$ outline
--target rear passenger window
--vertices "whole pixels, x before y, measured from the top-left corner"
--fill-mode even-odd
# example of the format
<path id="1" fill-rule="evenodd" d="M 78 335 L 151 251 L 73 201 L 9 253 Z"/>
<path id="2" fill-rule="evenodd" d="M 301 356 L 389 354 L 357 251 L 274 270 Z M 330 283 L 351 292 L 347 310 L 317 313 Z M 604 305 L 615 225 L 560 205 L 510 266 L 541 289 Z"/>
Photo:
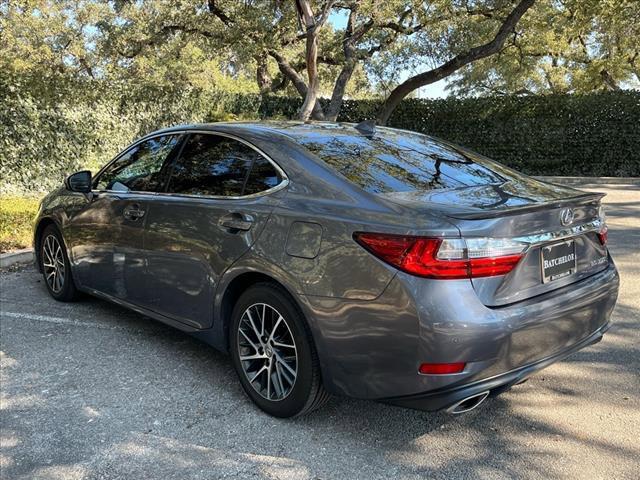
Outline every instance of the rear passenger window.
<path id="1" fill-rule="evenodd" d="M 236 140 L 213 134 L 192 134 L 187 141 L 179 158 L 175 163 L 168 187 L 168 192 L 173 193 L 192 195 L 223 196 L 240 196 L 267 190 L 271 184 L 276 185 L 279 181 L 277 174 L 273 166 L 262 155 L 252 148 Z"/>
<path id="2" fill-rule="evenodd" d="M 260 155 L 256 158 L 245 186 L 244 195 L 249 195 L 261 192 L 267 190 L 276 186 L 280 183 L 281 179 L 275 168 L 267 159 Z"/>

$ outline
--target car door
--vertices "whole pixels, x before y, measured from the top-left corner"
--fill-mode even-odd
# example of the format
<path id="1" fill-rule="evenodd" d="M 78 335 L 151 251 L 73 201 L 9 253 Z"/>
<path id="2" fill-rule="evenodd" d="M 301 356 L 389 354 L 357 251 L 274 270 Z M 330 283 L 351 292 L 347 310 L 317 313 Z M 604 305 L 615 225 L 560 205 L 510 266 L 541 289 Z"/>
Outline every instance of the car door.
<path id="1" fill-rule="evenodd" d="M 194 132 L 187 138 L 179 157 L 175 160 L 165 194 L 158 195 L 148 214 L 145 236 L 148 270 L 146 308 L 197 328 L 205 328 L 211 325 L 213 318 L 213 298 L 218 281 L 225 270 L 237 259 L 250 248 L 262 231 L 286 183 L 284 173 L 260 151 L 241 140 L 220 134 Z"/>
<path id="2" fill-rule="evenodd" d="M 156 136 L 133 145 L 104 168 L 96 177 L 93 184 L 94 189 L 87 202 L 68 222 L 71 253 L 74 264 L 74 277 L 81 286 L 133 303 L 139 303 L 143 293 L 144 269 L 143 233 L 150 202 L 157 191 L 164 188 L 167 177 L 167 168 L 173 152 L 179 143 L 180 134 Z"/>

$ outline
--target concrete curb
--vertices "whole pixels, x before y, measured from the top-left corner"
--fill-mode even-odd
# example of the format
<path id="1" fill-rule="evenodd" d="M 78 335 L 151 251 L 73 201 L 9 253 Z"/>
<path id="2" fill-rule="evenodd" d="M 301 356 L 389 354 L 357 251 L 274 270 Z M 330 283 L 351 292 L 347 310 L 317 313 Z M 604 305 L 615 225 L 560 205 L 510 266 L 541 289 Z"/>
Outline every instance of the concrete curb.
<path id="1" fill-rule="evenodd" d="M 0 254 L 0 268 L 4 268 L 20 263 L 29 263 L 34 261 L 33 249 L 29 248 L 14 251 Z"/>
<path id="2" fill-rule="evenodd" d="M 536 176 L 537 179 L 548 182 L 571 186 L 590 185 L 627 185 L 640 186 L 640 177 L 581 177 L 559 176 Z"/>

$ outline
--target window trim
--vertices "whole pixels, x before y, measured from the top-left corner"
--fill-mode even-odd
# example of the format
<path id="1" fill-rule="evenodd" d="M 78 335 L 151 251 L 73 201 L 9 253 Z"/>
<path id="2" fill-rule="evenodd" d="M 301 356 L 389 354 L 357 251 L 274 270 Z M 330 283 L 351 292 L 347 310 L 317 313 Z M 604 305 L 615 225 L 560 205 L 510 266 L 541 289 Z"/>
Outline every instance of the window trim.
<path id="1" fill-rule="evenodd" d="M 206 195 L 185 194 L 165 192 L 158 192 L 136 191 L 131 190 L 124 192 L 113 190 L 97 190 L 92 188 L 93 193 L 136 194 L 156 197 L 161 196 L 201 199 L 232 200 L 251 199 L 274 193 L 288 186 L 290 182 L 289 178 L 279 164 L 262 150 L 245 140 L 233 134 L 214 130 L 198 129 L 189 129 L 185 130 L 180 130 L 160 132 L 148 135 L 134 142 L 99 170 L 95 177 L 97 179 L 109 166 L 120 158 L 137 145 L 145 141 L 158 137 L 170 135 L 185 136 L 180 145 L 175 145 L 179 150 L 177 155 L 171 162 L 175 162 L 179 160 L 184 146 L 186 142 L 191 134 L 205 134 L 222 136 L 239 142 L 247 146 L 255 151 L 270 163 L 281 177 L 281 181 L 275 186 L 263 191 L 248 195 L 234 196 Z M 167 187 L 174 170 L 172 170 L 165 185 Z"/>

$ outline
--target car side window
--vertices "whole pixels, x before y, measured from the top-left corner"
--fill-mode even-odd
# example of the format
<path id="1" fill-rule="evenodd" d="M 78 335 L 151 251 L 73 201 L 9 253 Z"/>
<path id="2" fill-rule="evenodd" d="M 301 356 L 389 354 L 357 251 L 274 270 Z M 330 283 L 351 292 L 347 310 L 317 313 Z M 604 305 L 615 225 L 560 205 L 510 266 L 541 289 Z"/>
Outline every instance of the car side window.
<path id="1" fill-rule="evenodd" d="M 197 133 L 190 136 L 173 168 L 167 191 L 171 193 L 194 195 L 223 196 L 240 196 L 269 189 L 271 183 L 278 183 L 277 174 L 273 165 L 258 152 L 252 148 L 239 141 L 219 135 Z M 268 172 L 269 167 L 274 172 Z"/>
<path id="2" fill-rule="evenodd" d="M 95 186 L 98 190 L 156 192 L 163 188 L 163 165 L 178 142 L 180 135 L 164 135 L 147 140 L 133 147 L 108 166 L 97 179 Z"/>
<path id="3" fill-rule="evenodd" d="M 260 155 L 254 162 L 250 173 L 245 185 L 243 195 L 249 195 L 261 192 L 277 186 L 282 181 L 282 177 L 278 173 L 274 165 L 265 158 Z"/>

